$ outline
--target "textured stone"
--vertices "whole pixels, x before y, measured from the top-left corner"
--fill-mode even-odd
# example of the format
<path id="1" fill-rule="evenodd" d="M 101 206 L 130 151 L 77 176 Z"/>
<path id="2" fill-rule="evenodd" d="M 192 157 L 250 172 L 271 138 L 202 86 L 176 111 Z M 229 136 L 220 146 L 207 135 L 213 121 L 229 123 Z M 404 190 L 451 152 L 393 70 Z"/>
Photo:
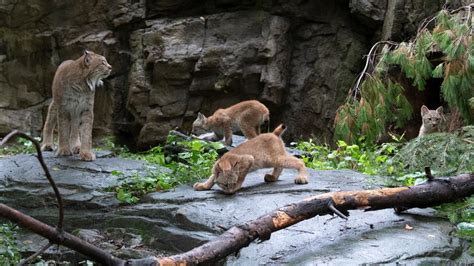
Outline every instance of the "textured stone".
<path id="1" fill-rule="evenodd" d="M 215 110 L 246 99 L 259 99 L 270 108 L 272 126 L 283 121 L 288 124 L 287 139 L 315 137 L 323 141 L 331 141 L 334 115 L 363 65 L 363 56 L 378 39 L 407 40 L 413 35 L 419 22 L 444 6 L 446 1 L 368 0 L 333 1 L 208 0 L 200 1 L 152 1 L 142 0 L 82 1 L 4 0 L 0 4 L 0 136 L 14 127 L 38 136 L 46 113 L 44 105 L 51 96 L 51 84 L 56 67 L 64 60 L 77 58 L 85 48 L 104 54 L 113 68 L 112 74 L 96 93 L 94 134 L 124 134 L 131 137 L 144 148 L 164 139 L 170 126 L 168 121 L 185 131 L 189 130 L 197 112 L 212 114 Z M 470 2 L 465 0 L 448 1 L 451 8 Z M 23 121 L 14 121 L 21 116 L 28 117 Z M 146 118 L 154 111 L 152 121 Z"/>
<path id="2" fill-rule="evenodd" d="M 99 152 L 95 162 L 82 162 L 78 157 L 58 158 L 47 152 L 45 159 L 64 199 L 65 207 L 65 230 L 72 232 L 97 246 L 123 258 L 134 258 L 150 256 L 161 256 L 186 251 L 210 240 L 227 228 L 256 218 L 281 206 L 302 200 L 307 197 L 327 192 L 365 189 L 377 187 L 378 181 L 350 170 L 320 171 L 309 170 L 309 185 L 294 185 L 293 177 L 298 173 L 293 170 L 284 170 L 279 180 L 274 183 L 264 183 L 263 176 L 271 169 L 262 169 L 248 175 L 241 190 L 234 195 L 225 195 L 217 186 L 209 191 L 194 191 L 189 183 L 168 191 L 148 194 L 135 206 L 119 204 L 111 191 L 120 178 L 112 174 L 113 170 L 122 172 L 124 176 L 143 175 L 146 168 L 143 162 L 110 157 L 110 152 Z M 397 215 L 390 209 L 369 212 L 351 210 L 349 220 L 325 216 L 318 216 L 272 234 L 270 239 L 264 242 L 255 242 L 239 251 L 239 256 L 230 255 L 222 262 L 227 265 L 282 264 L 302 265 L 319 264 L 370 264 L 393 263 L 398 264 L 443 263 L 468 263 L 473 259 L 468 252 L 468 242 L 458 239 L 451 233 L 455 227 L 448 221 L 437 217 L 432 209 L 413 209 L 402 215 Z M 34 155 L 20 155 L 0 159 L 0 201 L 47 223 L 54 224 L 57 220 L 57 211 L 55 197 Z M 46 241 L 42 238 L 25 232 L 20 238 L 21 249 L 30 252 L 38 250 Z M 84 258 L 65 248 L 47 250 L 45 257 L 56 253 L 76 264 Z M 414 230 L 405 230 L 406 223 Z M 237 144 L 245 139 L 236 137 Z M 164 172 L 170 172 L 165 168 L 159 168 Z"/>

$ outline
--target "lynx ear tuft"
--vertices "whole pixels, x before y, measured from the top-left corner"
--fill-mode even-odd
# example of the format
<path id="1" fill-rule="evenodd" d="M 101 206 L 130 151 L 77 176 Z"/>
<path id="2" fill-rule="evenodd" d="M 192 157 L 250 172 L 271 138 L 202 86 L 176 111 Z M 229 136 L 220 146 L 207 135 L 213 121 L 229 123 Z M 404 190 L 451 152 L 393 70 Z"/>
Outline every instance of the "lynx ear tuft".
<path id="1" fill-rule="evenodd" d="M 203 116 L 203 114 L 199 112 L 198 114 L 198 118 L 204 120 L 206 118 L 204 114 Z"/>
<path id="2" fill-rule="evenodd" d="M 429 110 L 424 104 L 421 108 L 421 115 L 423 116 L 429 112 Z"/>

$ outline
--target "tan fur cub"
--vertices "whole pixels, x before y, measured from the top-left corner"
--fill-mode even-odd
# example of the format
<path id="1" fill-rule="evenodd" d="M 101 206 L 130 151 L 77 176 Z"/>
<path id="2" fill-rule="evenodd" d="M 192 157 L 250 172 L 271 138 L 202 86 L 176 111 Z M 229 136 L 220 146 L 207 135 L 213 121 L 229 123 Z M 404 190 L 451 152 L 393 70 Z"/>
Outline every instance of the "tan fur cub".
<path id="1" fill-rule="evenodd" d="M 250 172 L 258 169 L 272 167 L 274 168 L 272 174 L 266 174 L 264 178 L 265 182 L 274 182 L 278 180 L 283 168 L 293 168 L 299 171 L 294 180 L 296 184 L 304 184 L 308 183 L 308 175 L 303 161 L 288 154 L 280 135 L 285 131 L 285 126 L 282 124 L 275 129 L 272 133 L 264 133 L 241 144 L 232 150 L 223 155 L 214 165 L 212 174 L 206 182 L 202 183 L 194 183 L 194 190 L 209 190 L 216 183 L 223 189 L 225 193 L 232 194 L 241 188 L 246 175 Z"/>
<path id="2" fill-rule="evenodd" d="M 63 62 L 58 68 L 53 79 L 52 90 L 53 99 L 49 107 L 48 112 L 43 130 L 43 139 L 41 147 L 42 150 L 53 150 L 53 132 L 57 122 L 58 123 L 59 145 L 56 155 L 61 156 L 67 156 L 76 153 L 80 153 L 81 160 L 90 161 L 95 160 L 95 154 L 91 151 L 92 147 L 92 137 L 93 115 L 95 88 L 102 85 L 102 79 L 109 76 L 112 68 L 103 56 L 86 50 L 83 55 L 76 60 L 68 60 Z"/>
<path id="3" fill-rule="evenodd" d="M 443 122 L 443 107 L 441 106 L 439 107 L 435 110 L 429 110 L 424 104 L 421 108 L 422 124 L 418 136 L 422 136 L 431 133 L 435 132 L 439 132 L 441 127 L 441 123 Z"/>
<path id="4" fill-rule="evenodd" d="M 232 135 L 233 129 L 241 128 L 240 129 L 247 139 L 251 139 L 260 134 L 260 125 L 261 125 L 269 120 L 269 110 L 261 102 L 254 100 L 247 101 L 244 101 L 225 109 L 219 109 L 211 116 L 206 118 L 203 114 L 199 113 L 197 118 L 193 123 L 193 134 L 200 130 L 209 131 L 213 131 L 221 140 L 223 136 L 225 145 L 232 145 Z"/>

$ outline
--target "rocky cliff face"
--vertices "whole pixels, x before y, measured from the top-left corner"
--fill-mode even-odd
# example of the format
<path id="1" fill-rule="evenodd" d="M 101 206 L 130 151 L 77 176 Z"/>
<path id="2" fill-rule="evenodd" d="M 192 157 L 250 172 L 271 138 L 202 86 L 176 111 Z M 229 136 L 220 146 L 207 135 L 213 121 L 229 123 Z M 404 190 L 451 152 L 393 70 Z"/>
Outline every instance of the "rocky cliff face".
<path id="1" fill-rule="evenodd" d="M 330 141 L 334 114 L 363 65 L 364 57 L 372 43 L 380 39 L 403 39 L 412 34 L 420 20 L 433 14 L 443 6 L 446 1 L 369 0 L 303 1 L 256 0 L 156 1 L 137 0 L 29 1 L 7 0 L 0 2 L 0 136 L 16 128 L 38 135 L 42 127 L 47 105 L 51 96 L 51 84 L 55 69 L 62 60 L 79 58 L 84 48 L 103 54 L 114 68 L 104 87 L 97 90 L 94 127 L 97 133 L 127 134 L 142 148 L 158 143 L 167 135 L 168 130 L 178 127 L 188 130 L 198 111 L 208 115 L 220 107 L 225 107 L 245 99 L 259 99 L 270 108 L 272 125 L 285 121 L 289 127 L 287 138 L 314 137 Z"/>

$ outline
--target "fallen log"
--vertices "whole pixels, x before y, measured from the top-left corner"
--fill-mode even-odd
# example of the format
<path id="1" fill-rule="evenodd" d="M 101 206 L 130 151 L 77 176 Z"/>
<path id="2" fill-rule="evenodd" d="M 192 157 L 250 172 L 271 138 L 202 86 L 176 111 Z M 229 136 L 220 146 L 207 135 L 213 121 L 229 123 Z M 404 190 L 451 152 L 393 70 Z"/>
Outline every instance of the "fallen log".
<path id="1" fill-rule="evenodd" d="M 155 265 L 190 265 L 214 262 L 238 251 L 242 248 L 247 246 L 256 239 L 265 240 L 269 239 L 272 232 L 288 227 L 299 222 L 313 217 L 317 215 L 335 214 L 337 212 L 344 217 L 348 214 L 348 210 L 362 209 L 368 211 L 390 208 L 408 209 L 417 207 L 422 208 L 434 206 L 462 199 L 474 194 L 474 174 L 466 174 L 446 179 L 437 179 L 412 187 L 382 188 L 383 189 L 345 192 L 337 192 L 327 193 L 311 197 L 297 203 L 287 205 L 246 223 L 232 227 L 221 235 L 207 243 L 184 253 L 161 259 L 155 260 Z M 136 260 L 137 266 L 141 260 Z"/>

